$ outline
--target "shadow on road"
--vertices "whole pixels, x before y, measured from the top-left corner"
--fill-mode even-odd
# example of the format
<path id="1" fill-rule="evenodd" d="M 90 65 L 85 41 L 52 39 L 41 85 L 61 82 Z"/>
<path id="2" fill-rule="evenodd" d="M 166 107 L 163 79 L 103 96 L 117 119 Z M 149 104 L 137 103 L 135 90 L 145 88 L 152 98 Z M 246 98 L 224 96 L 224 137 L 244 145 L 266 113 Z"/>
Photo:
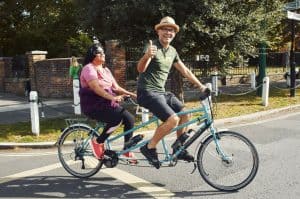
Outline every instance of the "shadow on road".
<path id="1" fill-rule="evenodd" d="M 19 198 L 153 198 L 153 197 L 119 181 L 113 178 L 108 177 L 98 178 L 78 179 L 78 178 L 62 176 L 36 176 L 34 177 L 29 177 L 7 182 L 0 185 L 0 197 Z M 217 195 L 224 194 L 228 194 L 227 192 L 213 191 L 192 191 L 174 192 L 174 196 L 171 198 L 176 198 L 193 197 L 198 198 L 202 196 Z M 154 195 L 159 197 L 159 193 L 150 193 Z M 158 186 L 164 187 L 164 185 L 156 184 Z"/>

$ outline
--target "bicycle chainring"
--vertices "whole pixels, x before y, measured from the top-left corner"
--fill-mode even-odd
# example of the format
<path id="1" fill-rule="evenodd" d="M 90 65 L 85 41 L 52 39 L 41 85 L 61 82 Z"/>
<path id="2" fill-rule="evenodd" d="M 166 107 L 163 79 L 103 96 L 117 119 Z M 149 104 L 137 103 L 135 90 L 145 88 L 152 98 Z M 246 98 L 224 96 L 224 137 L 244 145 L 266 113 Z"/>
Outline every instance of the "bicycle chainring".
<path id="1" fill-rule="evenodd" d="M 103 163 L 107 168 L 111 168 L 115 167 L 118 163 L 119 159 L 117 153 L 115 151 L 111 150 L 107 150 L 104 152 L 104 156 Z"/>

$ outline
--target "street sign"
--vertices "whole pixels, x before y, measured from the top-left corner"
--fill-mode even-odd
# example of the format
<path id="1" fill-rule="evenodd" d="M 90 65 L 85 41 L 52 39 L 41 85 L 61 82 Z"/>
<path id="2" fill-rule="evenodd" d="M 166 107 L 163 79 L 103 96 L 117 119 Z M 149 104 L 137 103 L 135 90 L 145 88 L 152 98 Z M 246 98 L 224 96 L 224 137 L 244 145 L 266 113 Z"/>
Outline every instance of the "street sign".
<path id="1" fill-rule="evenodd" d="M 300 14 L 294 13 L 296 12 L 287 11 L 287 18 L 293 20 L 300 21 Z"/>

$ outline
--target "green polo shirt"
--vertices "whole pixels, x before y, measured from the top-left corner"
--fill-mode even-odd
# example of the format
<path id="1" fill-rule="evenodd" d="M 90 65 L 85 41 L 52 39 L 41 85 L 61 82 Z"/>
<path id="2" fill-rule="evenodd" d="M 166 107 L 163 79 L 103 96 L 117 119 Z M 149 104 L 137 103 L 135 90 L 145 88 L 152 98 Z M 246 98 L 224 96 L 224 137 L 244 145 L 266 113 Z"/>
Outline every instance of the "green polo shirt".
<path id="1" fill-rule="evenodd" d="M 164 49 L 163 47 L 158 40 L 154 40 L 152 44 L 157 46 L 157 52 L 155 56 L 154 56 L 149 64 L 149 65 L 145 72 L 141 73 L 140 74 L 138 80 L 138 89 L 141 90 L 146 90 L 160 92 L 165 92 L 165 86 L 169 73 L 170 70 L 173 64 L 179 61 L 180 61 L 179 55 L 174 47 L 170 45 L 167 49 Z M 147 51 L 148 45 L 145 48 L 144 53 Z"/>

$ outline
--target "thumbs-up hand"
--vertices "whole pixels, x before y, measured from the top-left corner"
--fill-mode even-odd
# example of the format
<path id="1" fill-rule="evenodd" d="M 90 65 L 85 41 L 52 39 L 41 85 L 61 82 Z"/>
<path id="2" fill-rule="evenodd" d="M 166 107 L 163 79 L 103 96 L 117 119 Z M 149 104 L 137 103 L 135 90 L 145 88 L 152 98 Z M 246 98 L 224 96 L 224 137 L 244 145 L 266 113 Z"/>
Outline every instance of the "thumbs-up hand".
<path id="1" fill-rule="evenodd" d="M 156 55 L 157 51 L 157 46 L 152 44 L 152 40 L 149 40 L 149 44 L 147 52 L 148 57 L 151 58 L 152 58 Z"/>

